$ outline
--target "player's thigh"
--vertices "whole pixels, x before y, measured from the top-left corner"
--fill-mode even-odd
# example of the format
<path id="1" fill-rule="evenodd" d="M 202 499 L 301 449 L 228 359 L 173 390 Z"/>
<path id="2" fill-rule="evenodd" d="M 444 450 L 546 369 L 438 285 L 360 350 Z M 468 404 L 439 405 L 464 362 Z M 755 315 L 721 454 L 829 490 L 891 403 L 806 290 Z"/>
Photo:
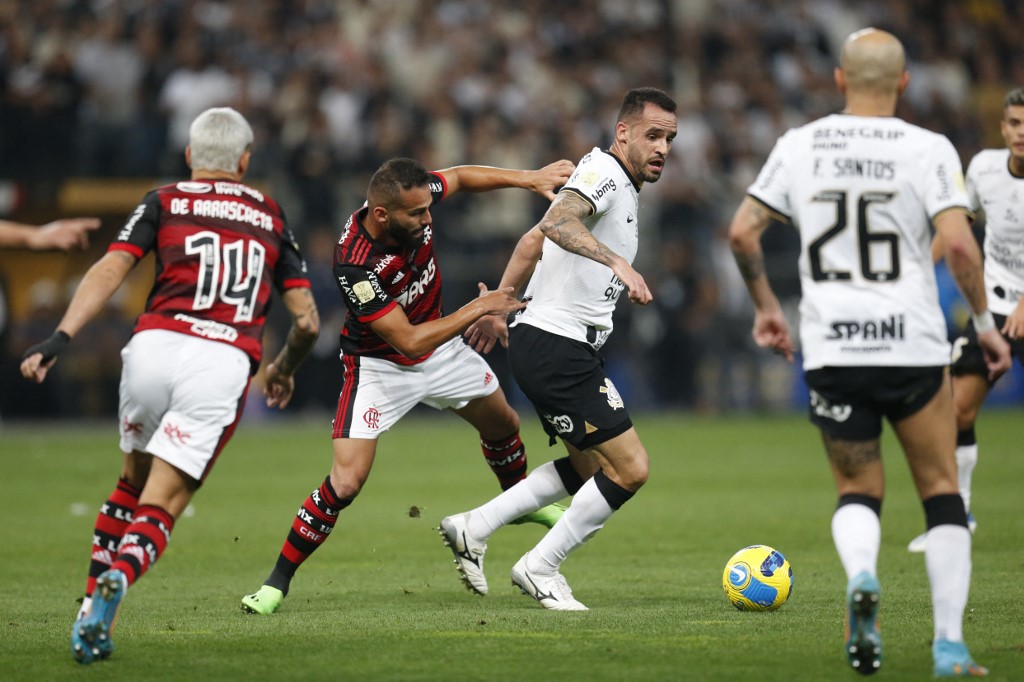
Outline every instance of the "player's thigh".
<path id="1" fill-rule="evenodd" d="M 332 441 L 333 453 L 333 460 L 330 474 L 331 484 L 340 499 L 351 499 L 358 495 L 369 476 L 375 459 L 377 440 L 364 438 L 336 438 Z"/>
<path id="2" fill-rule="evenodd" d="M 431 357 L 422 363 L 425 385 L 421 402 L 436 409 L 447 409 L 460 410 L 466 407 L 473 401 L 491 396 L 497 392 L 496 402 L 504 402 L 497 377 L 483 358 L 468 346 L 461 338 L 457 337 L 440 346 Z"/>
<path id="3" fill-rule="evenodd" d="M 953 399 L 948 375 L 944 374 L 941 385 L 922 408 L 910 415 L 893 422 L 893 427 L 904 451 L 920 496 L 924 499 L 939 494 L 956 493 L 958 489 L 955 455 L 956 427 L 953 411 Z"/>
<path id="4" fill-rule="evenodd" d="M 474 427 L 484 439 L 497 440 L 508 437 L 519 430 L 520 423 L 519 416 L 508 402 L 502 390 L 498 388 L 486 396 L 474 399 L 462 408 L 453 408 L 454 412 Z"/>
<path id="5" fill-rule="evenodd" d="M 557 437 L 581 450 L 587 450 L 626 433 L 633 425 L 623 400 L 610 378 L 605 373 L 600 355 L 586 344 L 525 325 L 518 325 L 510 330 L 510 357 L 513 373 L 520 387 L 533 404 L 549 437 Z"/>
<path id="6" fill-rule="evenodd" d="M 332 439 L 348 438 L 375 439 L 395 425 L 427 394 L 427 381 L 420 366 L 401 366 L 386 360 L 345 355 L 342 359 L 344 371 L 342 385 L 332 426 Z"/>
<path id="7" fill-rule="evenodd" d="M 241 417 L 249 381 L 250 363 L 248 356 L 240 350 L 224 343 L 186 336 L 175 356 L 166 357 L 166 361 L 177 368 L 171 383 L 171 398 L 157 428 L 144 449 L 202 483 L 233 434 Z"/>
<path id="8" fill-rule="evenodd" d="M 884 494 L 884 471 L 881 460 L 880 443 L 883 414 L 872 393 L 874 383 L 877 379 L 874 368 L 850 367 L 826 367 L 805 372 L 809 391 L 808 413 L 810 421 L 819 429 L 839 494 L 856 493 L 880 497 Z"/>
<path id="9" fill-rule="evenodd" d="M 984 403 L 990 389 L 991 385 L 986 376 L 971 373 L 954 376 L 952 380 L 954 410 L 958 429 L 970 428 L 976 420 L 979 411 Z"/>
<path id="10" fill-rule="evenodd" d="M 606 476 L 614 482 L 631 491 L 637 490 L 647 481 L 649 473 L 649 456 L 635 429 L 631 427 L 623 433 L 592 447 L 588 450 L 595 453 Z"/>

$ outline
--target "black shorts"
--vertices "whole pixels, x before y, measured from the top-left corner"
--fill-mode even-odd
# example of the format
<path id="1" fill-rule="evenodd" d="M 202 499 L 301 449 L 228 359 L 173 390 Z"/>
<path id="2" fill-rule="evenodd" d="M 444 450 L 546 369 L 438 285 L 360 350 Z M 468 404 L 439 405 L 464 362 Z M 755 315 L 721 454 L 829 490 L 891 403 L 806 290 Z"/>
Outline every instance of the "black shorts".
<path id="1" fill-rule="evenodd" d="M 972 320 L 968 320 L 967 326 L 963 334 L 955 340 L 953 346 L 951 372 L 953 376 L 973 375 L 979 375 L 988 380 L 988 370 L 982 349 L 978 343 L 977 336 Z M 1012 339 L 1004 334 L 1004 337 L 1010 345 L 1012 354 L 1023 367 L 1024 365 L 1024 339 Z M 1005 323 L 1006 319 L 1004 315 L 993 314 L 997 330 L 1001 329 Z M 990 385 L 995 383 L 989 380 Z"/>
<path id="2" fill-rule="evenodd" d="M 883 417 L 893 423 L 915 414 L 933 398 L 943 385 L 946 366 L 933 367 L 828 367 L 806 371 L 806 383 L 810 389 L 809 410 L 810 420 L 829 436 L 842 440 L 863 441 L 876 439 L 881 435 Z"/>
<path id="3" fill-rule="evenodd" d="M 527 324 L 518 324 L 509 330 L 509 359 L 513 374 L 519 386 L 534 405 L 552 444 L 559 437 L 581 450 L 593 447 L 624 433 L 633 426 L 621 397 L 611 381 L 605 374 L 601 355 L 588 344 L 550 333 Z"/>

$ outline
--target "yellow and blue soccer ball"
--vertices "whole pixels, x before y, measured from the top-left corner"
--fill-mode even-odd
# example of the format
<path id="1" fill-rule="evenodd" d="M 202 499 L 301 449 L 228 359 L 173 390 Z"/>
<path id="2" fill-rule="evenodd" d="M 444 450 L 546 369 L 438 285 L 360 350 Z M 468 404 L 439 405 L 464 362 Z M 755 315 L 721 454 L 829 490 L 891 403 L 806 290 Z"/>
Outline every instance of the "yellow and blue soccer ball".
<path id="1" fill-rule="evenodd" d="M 753 545 L 744 548 L 735 553 L 726 564 L 722 580 L 723 588 L 728 599 L 740 611 L 773 611 L 782 606 L 791 595 L 793 583 L 793 573 L 790 564 L 780 552 L 766 545 Z"/>

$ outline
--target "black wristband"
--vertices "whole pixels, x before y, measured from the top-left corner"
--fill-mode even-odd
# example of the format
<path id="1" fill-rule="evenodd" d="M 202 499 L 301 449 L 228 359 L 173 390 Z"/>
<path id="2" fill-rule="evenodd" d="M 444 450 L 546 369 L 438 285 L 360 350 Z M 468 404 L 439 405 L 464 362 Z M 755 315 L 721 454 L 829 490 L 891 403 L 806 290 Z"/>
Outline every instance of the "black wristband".
<path id="1" fill-rule="evenodd" d="M 23 359 L 38 353 L 42 355 L 42 362 L 45 363 L 56 357 L 69 345 L 71 338 L 67 333 L 58 330 L 44 341 L 34 345 L 27 349 L 23 356 Z"/>

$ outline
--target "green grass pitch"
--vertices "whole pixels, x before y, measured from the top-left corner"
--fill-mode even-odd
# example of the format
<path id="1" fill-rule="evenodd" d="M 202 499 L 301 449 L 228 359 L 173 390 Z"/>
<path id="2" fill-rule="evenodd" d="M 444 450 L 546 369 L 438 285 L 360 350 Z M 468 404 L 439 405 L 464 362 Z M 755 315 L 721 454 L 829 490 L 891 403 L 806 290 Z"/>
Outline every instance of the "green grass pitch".
<path id="1" fill-rule="evenodd" d="M 329 423 L 283 420 L 243 425 L 193 502 L 194 514 L 181 518 L 164 558 L 129 592 L 117 626 L 113 658 L 84 668 L 70 656 L 69 629 L 83 585 L 95 510 L 112 488 L 119 465 L 115 424 L 87 428 L 57 424 L 9 427 L 0 432 L 0 544 L 5 552 L 0 564 L 0 678 L 23 680 L 86 679 L 135 680 L 588 680 L 854 680 L 841 651 L 844 580 L 828 527 L 835 497 L 817 432 L 800 416 L 706 420 L 671 414 L 638 417 L 637 426 L 652 458 L 650 483 L 590 542 L 571 555 L 562 569 L 588 613 L 549 613 L 511 587 L 508 570 L 543 532 L 538 526 L 510 526 L 493 535 L 485 562 L 492 593 L 483 599 L 465 591 L 434 528 L 442 516 L 471 508 L 498 492 L 470 429 L 455 416 L 420 411 L 381 439 L 374 473 L 357 502 L 344 512 L 332 538 L 300 569 L 280 613 L 268 618 L 243 615 L 238 599 L 259 586 L 274 562 L 297 507 L 329 471 Z M 1024 519 L 1022 421 L 1016 411 L 985 411 L 979 420 L 980 462 L 974 477 L 974 508 L 979 524 L 973 547 L 974 574 L 964 632 L 975 658 L 992 669 L 992 680 L 1024 679 Z M 924 527 L 923 514 L 890 430 L 883 441 L 889 488 L 883 511 L 883 542 L 879 568 L 883 591 L 881 618 L 885 652 L 878 680 L 930 680 L 931 614 L 923 556 L 907 554 L 905 544 Z M 720 585 L 724 564 L 736 549 L 759 542 L 782 550 L 793 566 L 796 586 L 789 602 L 776 613 L 740 613 L 727 603 Z M 532 466 L 563 454 L 560 447 L 550 449 L 533 419 L 523 417 Z"/>

